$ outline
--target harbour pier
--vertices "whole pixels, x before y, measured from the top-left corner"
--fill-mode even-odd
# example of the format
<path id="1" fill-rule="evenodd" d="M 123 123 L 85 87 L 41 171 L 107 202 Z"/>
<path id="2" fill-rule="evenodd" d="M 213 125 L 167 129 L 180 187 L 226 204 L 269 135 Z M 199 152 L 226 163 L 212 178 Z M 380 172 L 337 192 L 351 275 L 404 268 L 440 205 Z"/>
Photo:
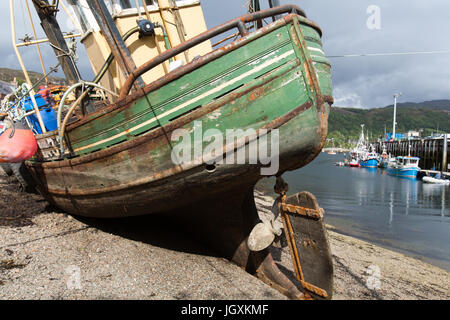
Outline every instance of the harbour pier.
<path id="1" fill-rule="evenodd" d="M 449 139 L 450 134 L 446 134 L 441 137 L 435 138 L 422 138 L 388 141 L 384 142 L 380 141 L 374 143 L 377 152 L 381 153 L 384 145 L 388 154 L 392 156 L 404 156 L 408 155 L 415 156 L 420 158 L 419 167 L 425 170 L 431 170 L 445 172 L 449 172 L 448 158 L 449 158 Z"/>

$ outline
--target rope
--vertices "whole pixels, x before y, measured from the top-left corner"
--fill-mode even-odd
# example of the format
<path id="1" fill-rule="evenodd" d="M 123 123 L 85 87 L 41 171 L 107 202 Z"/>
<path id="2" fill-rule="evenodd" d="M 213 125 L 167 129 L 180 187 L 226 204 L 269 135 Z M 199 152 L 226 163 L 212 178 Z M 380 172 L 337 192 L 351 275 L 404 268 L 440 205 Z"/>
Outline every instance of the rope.
<path id="1" fill-rule="evenodd" d="M 161 123 L 153 106 L 149 100 L 149 99 L 143 88 L 140 88 L 140 89 L 144 95 L 145 98 L 147 103 L 151 110 L 154 115 L 154 116 L 157 121 L 158 125 L 162 130 L 164 135 L 168 142 L 170 149 L 173 150 L 173 147 L 170 139 L 164 127 Z"/>
<path id="2" fill-rule="evenodd" d="M 24 29 L 22 29 L 26 32 L 25 34 L 25 38 L 29 37 L 28 36 L 27 29 L 24 11 L 25 11 L 24 8 L 23 3 L 24 2 L 20 1 L 21 7 L 21 13 L 24 26 L 23 25 Z"/>
<path id="3" fill-rule="evenodd" d="M 76 68 L 76 64 L 75 60 L 77 60 L 74 58 L 76 54 L 75 52 L 75 48 L 74 47 L 71 51 L 70 47 L 68 52 L 67 52 L 61 48 L 51 43 L 49 43 L 51 47 L 52 46 L 55 49 L 62 52 L 62 54 L 56 56 L 58 59 L 63 56 L 68 56 L 70 59 L 75 70 L 78 80 L 81 80 L 81 76 L 78 70 L 78 68 Z"/>

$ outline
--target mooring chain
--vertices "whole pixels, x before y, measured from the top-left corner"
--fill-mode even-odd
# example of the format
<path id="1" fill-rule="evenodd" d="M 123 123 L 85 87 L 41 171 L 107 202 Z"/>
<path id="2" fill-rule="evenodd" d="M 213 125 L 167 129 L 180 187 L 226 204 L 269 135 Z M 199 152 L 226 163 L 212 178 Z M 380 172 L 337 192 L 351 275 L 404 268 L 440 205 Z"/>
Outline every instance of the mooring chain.
<path id="1" fill-rule="evenodd" d="M 286 204 L 288 185 L 281 177 L 277 177 L 276 183 L 273 190 L 280 195 L 276 200 L 278 204 L 279 210 L 283 219 L 283 223 L 285 227 L 285 233 L 290 249 L 294 267 L 297 277 L 304 291 L 305 296 L 308 300 L 313 298 L 305 291 L 311 292 L 326 299 L 329 297 L 326 291 L 306 281 L 305 281 L 301 266 L 300 259 L 298 253 L 298 249 L 295 242 L 294 233 L 288 214 L 297 214 L 314 219 L 321 219 L 323 216 L 323 210 L 321 209 L 317 210 L 296 205 Z"/>

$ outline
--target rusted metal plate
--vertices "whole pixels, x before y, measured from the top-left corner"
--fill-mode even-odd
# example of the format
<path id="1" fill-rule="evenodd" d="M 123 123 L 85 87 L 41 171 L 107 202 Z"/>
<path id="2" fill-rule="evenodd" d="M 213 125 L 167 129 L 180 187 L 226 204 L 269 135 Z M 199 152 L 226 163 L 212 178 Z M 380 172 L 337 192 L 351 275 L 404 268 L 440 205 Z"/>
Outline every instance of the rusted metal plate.
<path id="1" fill-rule="evenodd" d="M 287 198 L 283 213 L 286 234 L 298 280 L 307 293 L 317 299 L 331 299 L 333 290 L 333 268 L 331 252 L 327 233 L 323 218 L 323 209 L 320 208 L 315 197 L 310 192 L 301 192 Z M 309 209 L 310 215 L 303 214 Z M 296 206 L 305 210 L 295 210 Z"/>

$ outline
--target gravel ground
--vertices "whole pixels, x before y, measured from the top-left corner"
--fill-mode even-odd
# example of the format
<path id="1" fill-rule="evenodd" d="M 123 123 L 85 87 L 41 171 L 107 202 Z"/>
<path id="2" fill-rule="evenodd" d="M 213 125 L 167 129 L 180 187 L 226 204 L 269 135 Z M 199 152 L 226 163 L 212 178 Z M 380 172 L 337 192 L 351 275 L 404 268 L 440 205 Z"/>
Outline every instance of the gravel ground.
<path id="1" fill-rule="evenodd" d="M 79 219 L 56 211 L 38 197 L 20 193 L 16 184 L 8 184 L 8 178 L 0 175 L 0 299 L 287 299 L 282 295 L 227 260 L 215 256 L 202 246 L 158 217 L 141 217 L 133 219 L 109 220 Z"/>
<path id="2" fill-rule="evenodd" d="M 153 216 L 119 220 L 101 220 L 74 218 L 50 207 L 40 196 L 19 193 L 17 184 L 1 173 L 0 178 L 0 299 L 286 299 L 281 294 L 226 260 L 217 256 L 162 218 Z M 422 262 L 359 240 L 329 231 L 335 266 L 335 299 L 449 299 L 450 278 L 448 272 Z M 293 277 L 292 266 L 287 246 L 271 248 L 277 262 L 285 273 Z M 257 191 L 256 200 L 263 219 L 273 200 L 267 195 Z"/>

